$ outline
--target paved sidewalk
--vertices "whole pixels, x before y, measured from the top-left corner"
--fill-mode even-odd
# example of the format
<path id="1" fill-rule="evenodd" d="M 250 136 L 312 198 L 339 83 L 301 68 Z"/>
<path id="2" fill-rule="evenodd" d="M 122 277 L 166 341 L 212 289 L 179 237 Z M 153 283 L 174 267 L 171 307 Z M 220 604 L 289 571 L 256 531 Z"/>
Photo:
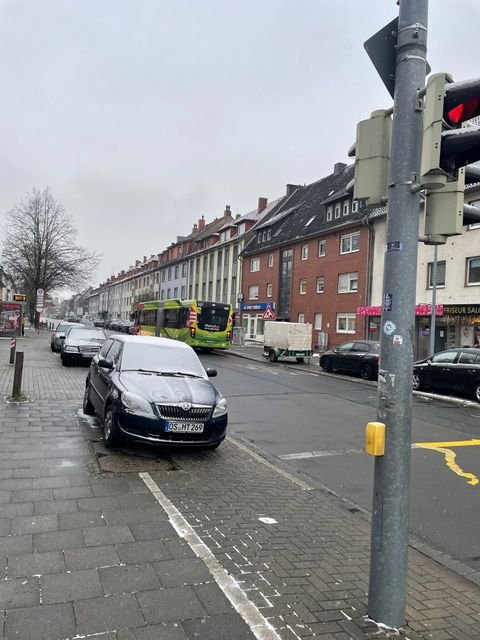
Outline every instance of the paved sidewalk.
<path id="1" fill-rule="evenodd" d="M 34 401 L 19 405 L 0 402 L 0 606 L 3 618 L 1 640 L 64 640 L 83 637 L 104 640 L 290 640 L 312 638 L 327 640 L 365 640 L 395 636 L 395 632 L 380 629 L 366 617 L 369 546 L 369 523 L 361 513 L 339 499 L 308 486 L 265 461 L 238 442 L 227 441 L 215 452 L 162 452 L 134 445 L 113 454 L 103 447 L 98 423 L 80 413 L 86 367 L 61 368 L 57 355 L 50 353 L 47 334 L 19 340 L 17 349 L 25 351 L 25 391 Z M 473 573 L 467 578 L 411 548 L 409 569 L 407 625 L 400 633 L 411 640 L 480 640 L 480 577 Z M 8 341 L 0 341 L 0 389 L 4 396 L 10 392 L 13 367 L 8 365 Z"/>

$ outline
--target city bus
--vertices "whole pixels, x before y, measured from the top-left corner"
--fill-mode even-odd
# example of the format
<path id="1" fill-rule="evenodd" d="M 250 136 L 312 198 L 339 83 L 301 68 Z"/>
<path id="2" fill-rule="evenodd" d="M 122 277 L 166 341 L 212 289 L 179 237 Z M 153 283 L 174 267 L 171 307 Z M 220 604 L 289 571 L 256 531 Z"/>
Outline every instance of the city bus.
<path id="1" fill-rule="evenodd" d="M 138 303 L 135 318 L 136 333 L 140 335 L 159 336 L 182 341 L 193 347 L 206 350 L 217 349 L 228 349 L 231 344 L 233 321 L 233 310 L 231 305 L 220 302 L 214 302 L 178 299 L 168 299 Z"/>

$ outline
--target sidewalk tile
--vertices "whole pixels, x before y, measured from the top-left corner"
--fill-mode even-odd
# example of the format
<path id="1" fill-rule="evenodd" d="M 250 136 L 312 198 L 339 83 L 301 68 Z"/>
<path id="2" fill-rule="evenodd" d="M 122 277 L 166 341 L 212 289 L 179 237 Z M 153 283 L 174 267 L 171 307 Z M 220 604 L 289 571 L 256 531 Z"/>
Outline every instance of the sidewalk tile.
<path id="1" fill-rule="evenodd" d="M 92 570 L 75 571 L 50 574 L 42 576 L 40 580 L 42 596 L 42 601 L 47 604 L 59 603 L 64 602 L 97 597 L 104 594 L 102 588 L 97 570 L 91 569 Z"/>
<path id="2" fill-rule="evenodd" d="M 108 546 L 103 546 L 83 548 L 69 549 L 64 552 L 67 570 L 78 570 L 118 565 L 121 561 L 113 544 Z"/>
<path id="3" fill-rule="evenodd" d="M 24 640 L 57 640 L 71 638 L 76 635 L 76 625 L 72 604 L 61 604 L 59 605 L 47 605 L 11 610 L 6 611 L 5 630 L 5 638 L 9 640 L 13 639 Z"/>
<path id="4" fill-rule="evenodd" d="M 137 598 L 147 623 L 170 622 L 179 621 L 198 617 L 205 616 L 205 611 L 191 586 L 182 588 L 167 588 L 153 591 L 139 592 Z"/>
<path id="5" fill-rule="evenodd" d="M 136 565 L 132 565 L 103 568 L 99 569 L 99 573 L 105 594 L 107 595 L 158 589 L 162 586 L 161 585 L 152 566 L 148 564 L 140 564 Z"/>
<path id="6" fill-rule="evenodd" d="M 18 577 L 40 575 L 48 573 L 55 573 L 65 570 L 65 563 L 62 551 L 51 551 L 51 552 L 16 555 L 9 556 L 8 561 L 8 575 L 12 578 Z"/>
<path id="7" fill-rule="evenodd" d="M 130 529 L 128 526 L 118 526 L 110 527 L 105 525 L 100 527 L 86 528 L 83 529 L 86 546 L 96 546 L 121 543 L 134 542 L 134 537 Z"/>
<path id="8" fill-rule="evenodd" d="M 92 634 L 121 629 L 133 626 L 143 626 L 145 623 L 140 607 L 134 595 L 130 594 L 124 594 L 78 601 L 74 605 L 75 613 L 78 626 L 78 634 Z"/>
<path id="9" fill-rule="evenodd" d="M 4 580 L 0 582 L 0 601 L 2 604 L 2 608 L 9 609 L 34 606 L 40 604 L 40 594 L 38 578 L 29 578 L 25 579 L 18 579 Z"/>

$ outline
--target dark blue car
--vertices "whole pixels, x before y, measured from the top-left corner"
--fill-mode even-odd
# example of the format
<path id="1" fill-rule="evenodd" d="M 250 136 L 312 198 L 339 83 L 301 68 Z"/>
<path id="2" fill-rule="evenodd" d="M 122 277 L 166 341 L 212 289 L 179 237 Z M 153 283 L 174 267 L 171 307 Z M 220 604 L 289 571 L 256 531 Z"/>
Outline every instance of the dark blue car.
<path id="1" fill-rule="evenodd" d="M 119 335 L 114 335 L 107 339 L 99 353 L 93 358 L 87 378 L 82 411 L 88 415 L 98 414 L 104 423 L 104 440 L 107 447 L 115 447 L 126 437 L 157 444 L 197 446 L 216 448 L 225 438 L 228 418 L 226 401 L 208 378 L 218 375 L 215 369 L 205 369 L 193 349 L 186 344 L 165 338 Z"/>

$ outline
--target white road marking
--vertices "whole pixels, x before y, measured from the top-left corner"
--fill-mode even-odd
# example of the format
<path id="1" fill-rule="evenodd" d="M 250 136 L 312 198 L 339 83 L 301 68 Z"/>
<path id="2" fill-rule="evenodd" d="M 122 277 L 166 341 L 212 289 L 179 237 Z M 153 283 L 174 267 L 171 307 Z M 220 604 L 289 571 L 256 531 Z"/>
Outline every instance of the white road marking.
<path id="1" fill-rule="evenodd" d="M 278 457 L 283 460 L 302 459 L 333 456 L 341 455 L 345 455 L 353 453 L 363 453 L 363 449 L 343 449 L 345 450 L 315 451 L 303 452 L 288 454 L 279 455 Z"/>
<path id="2" fill-rule="evenodd" d="M 234 578 L 223 568 L 214 555 L 197 534 L 180 512 L 161 490 L 148 473 L 139 473 L 140 477 L 167 514 L 172 525 L 180 536 L 185 539 L 195 553 L 206 565 L 218 585 L 250 628 L 257 640 L 280 640 L 280 637 L 272 626 L 249 599 Z"/>

